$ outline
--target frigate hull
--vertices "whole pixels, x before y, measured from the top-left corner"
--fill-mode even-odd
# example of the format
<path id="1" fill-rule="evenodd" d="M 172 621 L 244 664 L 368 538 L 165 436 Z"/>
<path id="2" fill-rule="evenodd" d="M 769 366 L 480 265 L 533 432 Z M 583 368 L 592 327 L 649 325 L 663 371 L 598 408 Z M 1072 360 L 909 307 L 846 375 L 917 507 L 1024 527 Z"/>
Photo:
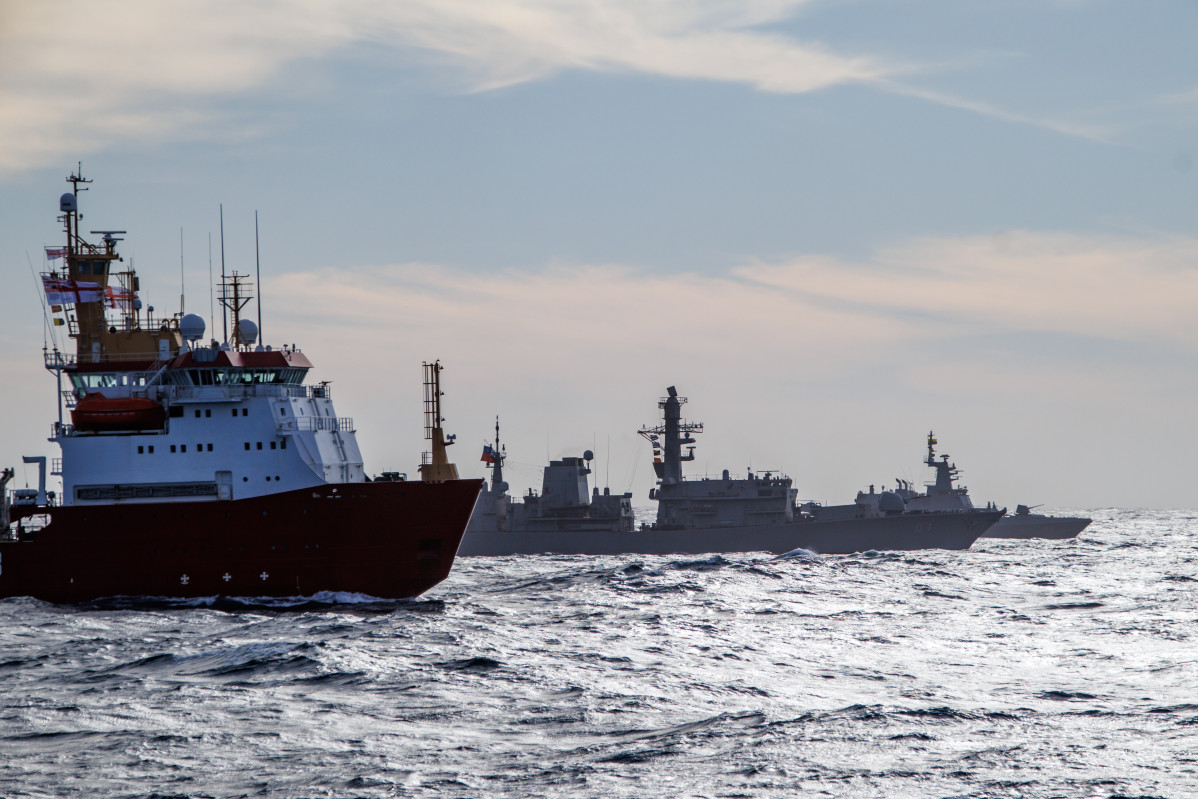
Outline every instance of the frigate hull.
<path id="1" fill-rule="evenodd" d="M 820 554 L 847 554 L 872 550 L 968 549 L 978 537 L 1001 517 L 1002 510 L 952 514 L 906 514 L 869 518 L 826 521 L 807 520 L 769 525 L 671 530 L 651 529 L 621 532 L 467 532 L 458 551 L 458 556 L 502 556 L 518 554 L 570 554 L 593 555 L 648 554 L 690 554 L 764 552 L 779 554 L 802 548 Z"/>
<path id="2" fill-rule="evenodd" d="M 987 530 L 982 537 L 989 538 L 1020 539 L 1069 539 L 1075 537 L 1090 524 L 1091 519 L 1076 517 L 1054 517 L 1039 515 L 1022 515 L 1016 514 L 1004 518 Z"/>

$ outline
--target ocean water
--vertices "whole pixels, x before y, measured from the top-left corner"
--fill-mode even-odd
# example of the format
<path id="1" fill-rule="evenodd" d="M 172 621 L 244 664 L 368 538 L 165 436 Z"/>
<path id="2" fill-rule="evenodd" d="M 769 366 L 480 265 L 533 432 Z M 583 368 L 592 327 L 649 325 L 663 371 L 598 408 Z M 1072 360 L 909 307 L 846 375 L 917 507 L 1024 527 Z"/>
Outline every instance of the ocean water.
<path id="1" fill-rule="evenodd" d="M 1194 512 L 1091 510 L 1095 522 L 1075 541 L 981 541 L 968 552 L 868 553 L 851 556 L 574 557 L 494 558 L 459 561 L 451 578 L 420 601 L 395 603 L 348 595 L 276 602 L 220 600 L 186 604 L 131 599 L 64 608 L 26 599 L 0 601 L 0 793 L 5 797 L 789 797 L 1186 797 L 1198 795 L 1198 521 Z"/>

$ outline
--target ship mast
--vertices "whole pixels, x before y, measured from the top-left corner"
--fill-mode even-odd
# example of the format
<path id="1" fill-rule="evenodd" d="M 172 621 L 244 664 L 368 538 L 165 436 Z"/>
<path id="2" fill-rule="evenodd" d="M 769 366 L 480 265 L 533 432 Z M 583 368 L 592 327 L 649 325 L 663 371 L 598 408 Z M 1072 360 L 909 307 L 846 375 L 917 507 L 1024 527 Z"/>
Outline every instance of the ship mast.
<path id="1" fill-rule="evenodd" d="M 667 388 L 668 396 L 659 400 L 658 407 L 664 411 L 664 425 L 638 430 L 639 434 L 653 442 L 652 435 L 664 435 L 664 463 L 653 463 L 661 485 L 674 485 L 682 481 L 682 463 L 694 460 L 694 445 L 697 441 L 689 434 L 703 431 L 703 423 L 681 421 L 680 407 L 687 402 L 687 398 L 679 397 L 674 385 Z M 683 455 L 681 449 L 683 445 L 689 445 L 687 454 Z"/>
<path id="2" fill-rule="evenodd" d="M 492 455 L 494 460 L 491 465 L 492 471 L 492 489 L 497 491 L 499 486 L 503 481 L 502 467 L 506 456 L 505 450 L 501 449 L 499 417 L 496 415 L 495 434 L 495 443 Z"/>
<path id="3" fill-rule="evenodd" d="M 926 464 L 936 470 L 936 481 L 934 486 L 928 486 L 934 489 L 937 494 L 950 494 L 959 490 L 954 487 L 954 480 L 961 474 L 955 465 L 949 463 L 949 454 L 942 455 L 941 460 L 937 461 L 934 446 L 938 443 L 934 436 L 934 433 L 930 431 L 928 435 L 928 453 Z M 958 489 L 963 493 L 966 489 Z"/>
<path id="4" fill-rule="evenodd" d="M 253 298 L 246 288 L 248 283 L 248 275 L 243 275 L 234 270 L 230 275 L 222 275 L 221 292 L 218 298 L 223 307 L 231 314 L 233 331 L 231 344 L 235 349 L 247 344 L 252 344 L 256 336 L 248 336 L 242 328 L 241 319 L 241 311 Z"/>
<path id="5" fill-rule="evenodd" d="M 154 319 L 152 306 L 144 316 L 138 296 L 140 286 L 131 261 L 128 269 L 120 269 L 121 258 L 116 249 L 125 230 L 93 230 L 89 232 L 103 236 L 100 244 L 91 244 L 82 238 L 78 196 L 92 180 L 82 177 L 81 166 L 66 178 L 73 189 L 59 198 L 67 245 L 50 257 L 65 257 L 64 269 L 43 274 L 43 282 L 47 295 L 54 297 L 50 311 L 65 314 L 65 320 L 54 324 L 68 324 L 69 335 L 76 340 L 76 358 L 79 363 L 101 363 L 150 364 L 167 360 L 176 354 L 181 343 L 177 319 Z M 45 367 L 53 371 L 72 368 L 56 350 Z M 110 308 L 119 312 L 122 321 L 112 325 L 105 312 Z"/>
<path id="6" fill-rule="evenodd" d="M 437 360 L 433 363 L 423 363 L 424 385 L 425 439 L 431 441 L 431 452 L 424 452 L 419 470 L 423 482 L 436 482 L 459 479 L 456 466 L 448 460 L 446 448 L 454 443 L 454 436 L 445 436 L 442 426 L 444 419 L 441 413 L 441 398 L 444 392 L 440 388 L 440 373 L 443 368 Z"/>

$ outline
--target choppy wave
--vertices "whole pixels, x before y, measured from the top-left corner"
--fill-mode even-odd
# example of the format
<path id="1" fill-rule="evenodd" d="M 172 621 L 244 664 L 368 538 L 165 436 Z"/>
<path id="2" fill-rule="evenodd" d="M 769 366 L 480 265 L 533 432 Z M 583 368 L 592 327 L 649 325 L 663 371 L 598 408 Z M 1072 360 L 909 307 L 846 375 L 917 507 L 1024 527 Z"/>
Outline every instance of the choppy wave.
<path id="1" fill-rule="evenodd" d="M 1198 664 L 1194 623 L 1198 616 L 1198 518 L 1194 514 L 1107 509 L 1078 540 L 1023 542 L 985 539 L 968 552 L 748 555 L 696 557 L 524 557 L 459 561 L 450 579 L 423 600 L 398 602 L 345 593 L 286 598 L 120 598 L 65 608 L 27 599 L 0 600 L 0 795 L 46 797 L 358 796 L 373 797 L 557 796 L 562 797 L 789 796 L 898 797 L 1185 796 L 1198 794 Z"/>

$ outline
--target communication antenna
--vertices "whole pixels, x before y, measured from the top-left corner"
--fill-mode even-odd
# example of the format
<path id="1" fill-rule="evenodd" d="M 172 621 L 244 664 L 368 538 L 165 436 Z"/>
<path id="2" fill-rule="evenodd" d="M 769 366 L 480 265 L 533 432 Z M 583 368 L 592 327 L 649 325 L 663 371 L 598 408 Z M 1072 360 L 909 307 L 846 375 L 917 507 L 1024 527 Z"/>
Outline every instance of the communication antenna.
<path id="1" fill-rule="evenodd" d="M 215 314 L 214 310 L 215 306 L 212 249 L 211 234 L 209 231 L 208 238 L 209 270 L 210 302 L 210 323 L 212 331 L 216 330 L 214 320 Z"/>
<path id="2" fill-rule="evenodd" d="M 225 261 L 223 226 L 223 204 L 220 204 L 220 238 L 222 271 L 222 287 L 226 284 Z M 222 300 L 222 343 L 228 343 L 227 309 Z"/>
<path id="3" fill-rule="evenodd" d="M 258 218 L 258 211 L 255 209 L 255 246 L 256 268 L 256 280 L 258 291 L 257 302 L 258 318 L 258 341 L 263 342 L 262 327 L 262 310 L 261 305 L 262 287 L 260 275 L 259 233 Z"/>
<path id="4" fill-rule="evenodd" d="M 181 284 L 180 307 L 180 314 L 185 316 L 185 282 L 184 263 L 183 240 L 183 229 L 181 226 L 180 231 L 180 266 Z"/>

